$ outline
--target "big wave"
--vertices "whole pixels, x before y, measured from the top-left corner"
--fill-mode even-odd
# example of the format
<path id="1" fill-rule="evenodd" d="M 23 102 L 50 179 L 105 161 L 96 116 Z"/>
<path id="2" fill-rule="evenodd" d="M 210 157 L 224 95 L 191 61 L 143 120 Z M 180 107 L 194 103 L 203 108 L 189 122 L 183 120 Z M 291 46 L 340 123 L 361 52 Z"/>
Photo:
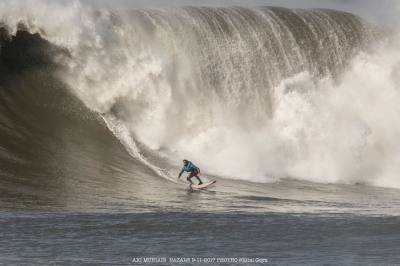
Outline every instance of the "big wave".
<path id="1" fill-rule="evenodd" d="M 35 36 L 47 44 L 46 49 L 38 49 L 25 42 L 23 46 L 14 45 L 16 49 L 30 49 L 37 60 L 30 69 L 23 69 L 34 83 L 39 63 L 47 66 L 40 76 L 45 79 L 47 72 L 84 106 L 73 112 L 79 116 L 101 116 L 108 127 L 135 160 L 152 169 L 157 175 L 172 179 L 174 175 L 167 173 L 183 158 L 190 158 L 208 174 L 257 182 L 268 182 L 287 177 L 318 182 L 365 183 L 382 186 L 400 187 L 396 177 L 400 152 L 397 146 L 399 103 L 398 53 L 379 30 L 359 17 L 348 13 L 331 10 L 305 10 L 268 7 L 252 8 L 219 8 L 191 7 L 168 9 L 141 9 L 126 11 L 95 10 L 77 1 L 72 3 L 47 1 L 12 1 L 0 3 L 0 17 L 2 28 L 2 76 L 10 75 L 10 61 L 4 68 L 4 48 L 20 34 Z"/>

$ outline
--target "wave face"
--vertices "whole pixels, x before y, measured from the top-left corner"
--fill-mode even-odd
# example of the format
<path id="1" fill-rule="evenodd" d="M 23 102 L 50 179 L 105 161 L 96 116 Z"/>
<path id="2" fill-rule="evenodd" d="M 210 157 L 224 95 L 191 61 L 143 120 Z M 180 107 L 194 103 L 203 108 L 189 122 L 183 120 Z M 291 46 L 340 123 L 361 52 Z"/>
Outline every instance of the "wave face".
<path id="1" fill-rule="evenodd" d="M 98 183 L 112 175 L 123 174 L 124 181 L 133 172 L 136 178 L 145 175 L 174 178 L 168 171 L 184 158 L 193 159 L 207 174 L 259 182 L 268 182 L 285 177 L 321 182 L 364 183 L 397 187 L 394 177 L 400 153 L 395 149 L 399 95 L 395 87 L 397 78 L 393 70 L 398 61 L 396 56 L 387 57 L 387 49 L 373 49 L 372 44 L 381 37 L 376 28 L 355 15 L 331 10 L 293 10 L 282 8 L 194 8 L 120 11 L 94 10 L 77 2 L 66 4 L 44 1 L 14 1 L 0 5 L 1 31 L 1 148 L 2 174 L 12 180 L 16 177 L 35 183 L 26 173 L 33 171 L 40 180 L 52 176 L 58 176 L 46 182 L 50 187 L 65 183 L 73 189 L 73 181 L 65 182 L 65 176 L 73 176 L 81 181 L 91 179 Z M 385 130 L 394 127 L 393 133 Z"/>

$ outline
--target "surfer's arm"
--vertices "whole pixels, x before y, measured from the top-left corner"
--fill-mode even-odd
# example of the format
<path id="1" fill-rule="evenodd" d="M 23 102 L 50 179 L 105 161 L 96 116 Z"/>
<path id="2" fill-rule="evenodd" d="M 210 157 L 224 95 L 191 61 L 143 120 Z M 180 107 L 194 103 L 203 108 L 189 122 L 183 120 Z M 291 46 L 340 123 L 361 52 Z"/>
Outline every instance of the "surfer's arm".
<path id="1" fill-rule="evenodd" d="M 179 178 L 180 178 L 184 171 L 184 169 L 182 169 L 179 174 L 178 177 Z"/>

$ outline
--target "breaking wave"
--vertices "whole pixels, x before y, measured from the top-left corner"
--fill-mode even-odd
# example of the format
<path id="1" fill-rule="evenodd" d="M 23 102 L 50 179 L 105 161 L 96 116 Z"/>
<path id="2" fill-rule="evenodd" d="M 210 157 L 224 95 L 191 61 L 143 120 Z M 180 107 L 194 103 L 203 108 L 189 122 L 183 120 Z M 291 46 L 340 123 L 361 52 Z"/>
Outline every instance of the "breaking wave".
<path id="1" fill-rule="evenodd" d="M 71 4 L 47 1 L 14 1 L 0 4 L 1 50 L 1 161 L 7 166 L 0 170 L 10 176 L 21 176 L 20 165 L 37 168 L 37 176 L 45 176 L 44 170 L 63 176 L 62 163 L 69 162 L 71 167 L 80 166 L 75 174 L 96 175 L 85 169 L 92 169 L 101 162 L 122 169 L 119 160 L 129 160 L 120 148 L 121 144 L 134 160 L 135 172 L 146 168 L 163 177 L 173 180 L 175 168 L 182 158 L 190 158 L 208 174 L 259 182 L 268 182 L 287 177 L 319 182 L 364 183 L 382 186 L 400 187 L 396 177 L 399 168 L 400 152 L 397 143 L 400 126 L 396 119 L 400 113 L 399 76 L 399 54 L 377 28 L 356 15 L 332 10 L 306 10 L 271 7 L 249 8 L 218 8 L 190 7 L 170 9 L 143 9 L 124 11 L 95 10 L 76 1 Z"/>

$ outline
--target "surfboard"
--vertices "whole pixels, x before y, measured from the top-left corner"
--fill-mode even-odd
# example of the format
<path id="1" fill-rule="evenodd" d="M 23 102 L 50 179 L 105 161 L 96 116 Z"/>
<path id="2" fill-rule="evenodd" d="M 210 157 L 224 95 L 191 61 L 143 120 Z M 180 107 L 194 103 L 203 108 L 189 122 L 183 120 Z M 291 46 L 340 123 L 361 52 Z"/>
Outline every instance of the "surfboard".
<path id="1" fill-rule="evenodd" d="M 189 186 L 193 189 L 204 189 L 210 186 L 215 183 L 216 183 L 216 181 L 212 181 L 210 182 L 204 183 L 200 185 L 193 184 Z"/>

